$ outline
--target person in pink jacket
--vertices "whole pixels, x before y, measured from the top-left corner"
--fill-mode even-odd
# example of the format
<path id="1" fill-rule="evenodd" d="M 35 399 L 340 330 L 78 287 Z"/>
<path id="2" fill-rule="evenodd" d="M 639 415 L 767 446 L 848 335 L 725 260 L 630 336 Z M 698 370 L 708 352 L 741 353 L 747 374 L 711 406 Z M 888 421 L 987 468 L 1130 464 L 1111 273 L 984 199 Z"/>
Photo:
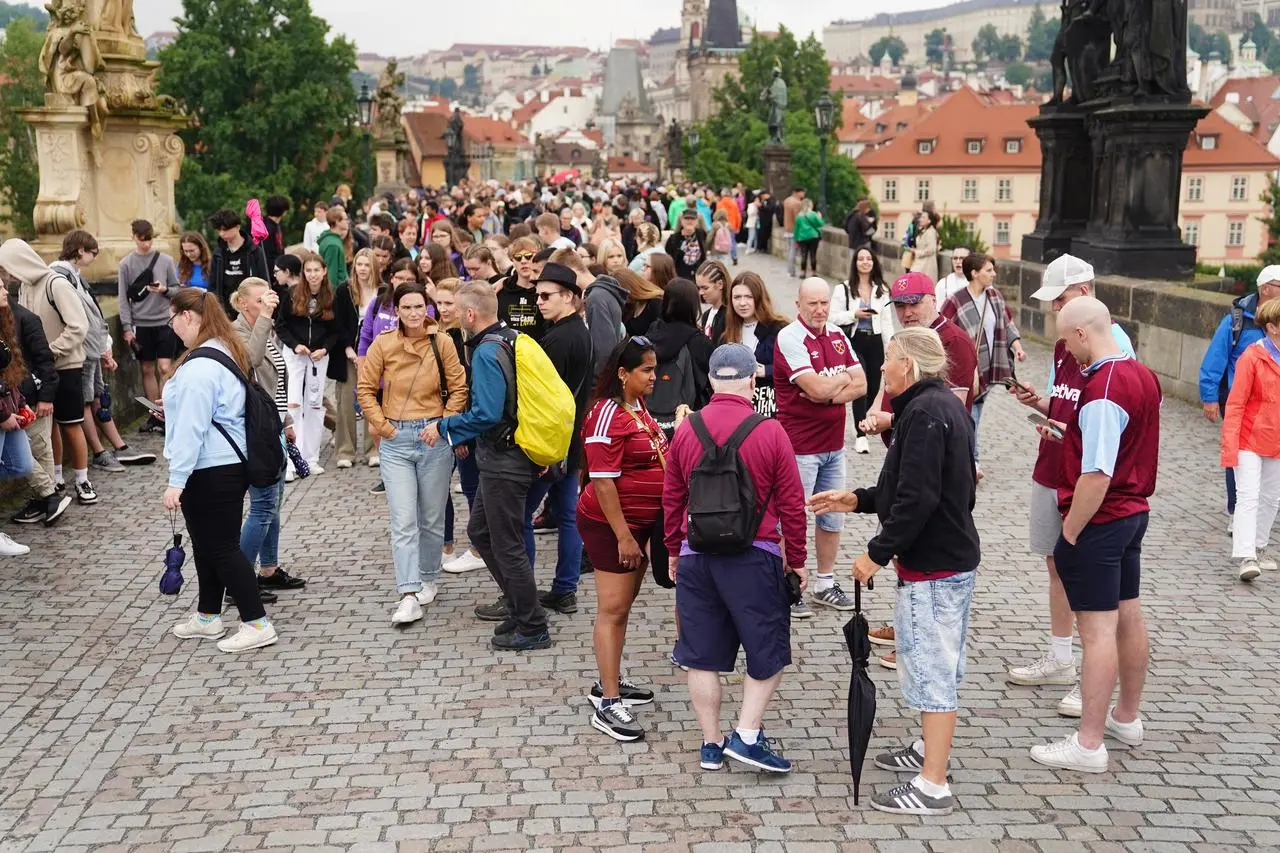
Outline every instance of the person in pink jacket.
<path id="1" fill-rule="evenodd" d="M 1280 507 L 1280 300 L 1271 300 L 1257 308 L 1255 322 L 1265 336 L 1247 348 L 1236 363 L 1235 374 L 1223 420 L 1220 461 L 1224 467 L 1236 469 L 1237 503 L 1233 521 L 1232 558 L 1238 560 L 1240 581 L 1253 581 L 1264 571 L 1275 571 L 1278 565 L 1274 559 L 1259 559 L 1259 552 L 1268 546 L 1270 533 Z"/>

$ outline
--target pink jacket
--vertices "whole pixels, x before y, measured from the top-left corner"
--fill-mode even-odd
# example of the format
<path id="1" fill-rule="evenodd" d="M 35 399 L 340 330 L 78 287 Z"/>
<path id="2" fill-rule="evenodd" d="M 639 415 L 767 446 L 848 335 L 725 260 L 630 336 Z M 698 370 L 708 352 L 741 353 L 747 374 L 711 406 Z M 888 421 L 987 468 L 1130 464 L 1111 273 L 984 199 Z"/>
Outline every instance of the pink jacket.
<path id="1" fill-rule="evenodd" d="M 1280 368 L 1267 350 L 1265 338 L 1246 348 L 1236 363 L 1234 379 L 1227 402 L 1223 421 L 1221 445 L 1221 463 L 1223 467 L 1235 468 L 1240 450 L 1247 450 L 1265 458 L 1280 458 Z"/>

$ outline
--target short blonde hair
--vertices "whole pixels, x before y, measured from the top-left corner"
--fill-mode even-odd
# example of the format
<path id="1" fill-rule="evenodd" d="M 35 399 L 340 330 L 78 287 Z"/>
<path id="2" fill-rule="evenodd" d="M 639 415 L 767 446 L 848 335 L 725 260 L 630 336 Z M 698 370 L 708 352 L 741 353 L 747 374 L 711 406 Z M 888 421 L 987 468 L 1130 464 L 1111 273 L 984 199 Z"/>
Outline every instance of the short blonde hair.
<path id="1" fill-rule="evenodd" d="M 249 277 L 242 280 L 236 291 L 232 294 L 229 300 L 232 308 L 239 313 L 243 312 L 245 306 L 252 290 L 257 287 L 270 288 L 270 284 L 262 278 L 254 277 Z"/>
<path id="2" fill-rule="evenodd" d="M 938 333 L 931 329 L 919 327 L 908 327 L 896 333 L 891 340 L 890 346 L 896 346 L 903 357 L 911 359 L 913 370 L 914 381 L 919 382 L 926 379 L 944 379 L 950 363 Z"/>
<path id="3" fill-rule="evenodd" d="M 1255 325 L 1264 330 L 1269 325 L 1275 325 L 1280 326 L 1280 298 L 1274 298 L 1258 306 L 1255 312 Z"/>

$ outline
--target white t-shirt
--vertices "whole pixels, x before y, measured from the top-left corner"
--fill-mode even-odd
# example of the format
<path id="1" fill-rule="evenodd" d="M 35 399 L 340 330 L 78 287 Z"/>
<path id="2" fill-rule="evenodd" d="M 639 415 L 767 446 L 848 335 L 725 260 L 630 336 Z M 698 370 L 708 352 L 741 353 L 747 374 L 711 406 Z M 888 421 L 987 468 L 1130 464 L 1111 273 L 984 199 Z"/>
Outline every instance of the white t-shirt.
<path id="1" fill-rule="evenodd" d="M 963 275 L 958 273 L 952 272 L 936 284 L 936 294 L 937 304 L 940 306 L 949 298 L 967 286 L 967 282 Z"/>
<path id="2" fill-rule="evenodd" d="M 994 350 L 994 337 L 997 318 L 993 309 L 988 306 L 988 297 L 985 291 L 973 299 L 976 308 L 982 318 L 983 324 L 983 333 L 985 337 L 988 350 Z"/>
<path id="3" fill-rule="evenodd" d="M 756 331 L 759 322 L 754 320 L 749 322 L 744 323 L 742 327 L 742 344 L 750 349 L 754 352 L 758 343 Z"/>
<path id="4" fill-rule="evenodd" d="M 304 237 L 303 244 L 309 251 L 313 252 L 317 251 L 319 236 L 330 229 L 326 221 L 318 220 L 314 219 L 308 221 L 304 229 Z"/>

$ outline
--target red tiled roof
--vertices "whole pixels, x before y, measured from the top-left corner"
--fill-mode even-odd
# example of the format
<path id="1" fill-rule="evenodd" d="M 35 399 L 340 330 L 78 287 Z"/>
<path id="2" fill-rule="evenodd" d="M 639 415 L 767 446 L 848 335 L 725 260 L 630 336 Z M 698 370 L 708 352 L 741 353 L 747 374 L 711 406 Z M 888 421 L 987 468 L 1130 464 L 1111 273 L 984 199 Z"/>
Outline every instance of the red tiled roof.
<path id="1" fill-rule="evenodd" d="M 1273 170 L 1280 167 L 1280 159 L 1273 155 L 1257 137 L 1243 132 L 1216 112 L 1211 112 L 1199 122 L 1184 154 L 1184 166 L 1202 169 L 1255 167 Z M 1213 149 L 1203 149 L 1201 139 L 1208 136 L 1217 136 Z"/>
<path id="2" fill-rule="evenodd" d="M 857 102 L 845 100 L 843 110 L 843 124 L 837 135 L 839 141 L 843 143 L 860 143 L 874 147 L 882 146 L 910 129 L 923 118 L 933 112 L 947 99 L 944 94 L 943 98 L 921 101 L 914 105 L 899 105 L 892 99 L 885 102 L 887 107 L 874 118 L 868 118 L 859 111 Z"/>
<path id="3" fill-rule="evenodd" d="M 548 55 L 563 55 L 582 56 L 591 53 L 590 48 L 580 47 L 532 45 L 504 45 L 473 43 L 455 43 L 448 48 L 448 52 L 465 53 L 471 53 L 482 52 L 503 55 L 519 54 L 533 52 Z"/>
<path id="4" fill-rule="evenodd" d="M 949 96 L 933 111 L 908 128 L 889 144 L 863 153 L 856 160 L 859 169 L 966 169 L 981 168 L 1017 171 L 1038 170 L 1040 163 L 1039 144 L 1026 120 L 1037 113 L 1035 105 L 991 106 L 970 88 L 965 87 Z M 975 139 L 983 141 L 981 153 L 968 154 L 968 142 Z M 1021 143 L 1018 153 L 1006 153 L 1006 141 L 1017 138 Z M 919 143 L 926 140 L 932 142 L 932 153 L 920 154 Z"/>
<path id="5" fill-rule="evenodd" d="M 1254 124 L 1253 137 L 1266 144 L 1280 125 L 1280 75 L 1270 75 L 1264 77 L 1227 80 L 1210 101 L 1210 106 L 1215 109 L 1228 102 L 1228 94 L 1234 94 L 1238 98 L 1235 104 Z"/>
<path id="6" fill-rule="evenodd" d="M 851 75 L 833 75 L 830 79 L 829 89 L 833 92 L 841 91 L 847 99 L 856 95 L 880 95 L 896 93 L 900 90 L 900 81 L 894 77 Z"/>
<path id="7" fill-rule="evenodd" d="M 530 102 L 519 107 L 512 112 L 512 120 L 516 122 L 518 126 L 522 126 L 530 121 L 539 113 L 549 105 L 550 101 L 546 103 L 542 102 L 540 98 L 534 97 Z"/>
<path id="8" fill-rule="evenodd" d="M 633 158 L 624 156 L 608 157 L 608 171 L 610 175 L 625 174 L 656 174 L 656 167 L 638 161 Z"/>
<path id="9" fill-rule="evenodd" d="M 525 144 L 525 139 L 519 132 L 508 123 L 485 117 L 464 117 L 463 134 L 469 141 L 493 144 L 497 148 L 517 148 Z"/>
<path id="10" fill-rule="evenodd" d="M 407 112 L 402 115 L 402 120 L 413 147 L 420 157 L 444 157 L 447 153 L 447 146 L 442 138 L 449 120 L 449 113 L 434 112 Z"/>

